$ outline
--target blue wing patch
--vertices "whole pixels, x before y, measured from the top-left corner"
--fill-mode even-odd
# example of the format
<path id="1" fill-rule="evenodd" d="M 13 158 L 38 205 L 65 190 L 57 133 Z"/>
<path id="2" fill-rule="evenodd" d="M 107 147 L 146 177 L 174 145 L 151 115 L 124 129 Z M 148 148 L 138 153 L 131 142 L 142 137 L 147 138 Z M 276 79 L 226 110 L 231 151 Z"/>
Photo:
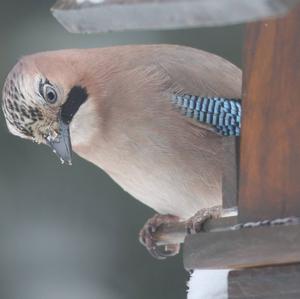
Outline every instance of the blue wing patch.
<path id="1" fill-rule="evenodd" d="M 172 102 L 175 106 L 181 110 L 182 114 L 199 122 L 201 122 L 212 126 L 218 134 L 225 136 L 240 136 L 242 114 L 241 99 L 232 99 L 217 97 L 200 97 L 189 95 L 174 95 L 172 98 Z"/>

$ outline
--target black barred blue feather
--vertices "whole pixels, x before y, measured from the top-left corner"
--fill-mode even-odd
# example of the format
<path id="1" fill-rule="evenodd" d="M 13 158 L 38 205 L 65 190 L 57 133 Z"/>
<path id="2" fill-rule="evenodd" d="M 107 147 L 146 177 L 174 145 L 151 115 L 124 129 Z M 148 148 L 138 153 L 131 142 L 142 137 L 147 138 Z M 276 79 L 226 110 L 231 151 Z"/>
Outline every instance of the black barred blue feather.
<path id="1" fill-rule="evenodd" d="M 217 133 L 226 136 L 240 136 L 242 114 L 241 99 L 231 99 L 219 97 L 201 97 L 189 95 L 174 95 L 172 98 L 172 103 L 181 110 L 182 114 L 199 122 L 204 123 L 213 127 Z"/>

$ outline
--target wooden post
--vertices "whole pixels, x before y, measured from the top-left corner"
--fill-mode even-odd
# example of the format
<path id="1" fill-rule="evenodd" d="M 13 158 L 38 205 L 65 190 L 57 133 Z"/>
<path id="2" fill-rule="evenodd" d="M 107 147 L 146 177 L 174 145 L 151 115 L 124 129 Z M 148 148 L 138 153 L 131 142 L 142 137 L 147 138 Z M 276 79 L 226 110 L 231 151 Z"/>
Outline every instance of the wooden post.
<path id="1" fill-rule="evenodd" d="M 239 218 L 240 222 L 291 216 L 300 216 L 300 82 L 300 5 L 284 18 L 268 21 L 263 21 L 247 26 L 245 49 L 243 100 L 243 120 L 241 138 L 241 144 L 239 210 Z"/>
<path id="2" fill-rule="evenodd" d="M 267 21 L 248 25 L 246 34 L 245 53 L 243 106 L 244 110 L 241 146 L 240 177 L 239 210 L 238 220 L 243 222 L 291 216 L 300 216 L 300 136 L 299 132 L 300 122 L 300 5 L 284 18 L 271 21 Z M 283 299 L 295 299 L 300 297 L 299 279 L 300 273 L 298 264 L 292 264 L 281 267 L 267 267 L 229 272 L 229 299 L 255 298 L 260 299 L 274 298 Z M 285 255 L 291 258 L 293 249 L 300 251 L 300 245 L 295 246 L 300 235 L 294 239 L 293 233 L 285 232 L 279 239 L 284 245 L 278 257 L 278 261 L 287 262 Z M 271 257 L 279 247 L 272 247 L 265 252 L 257 250 L 257 256 L 261 257 L 265 255 Z M 289 244 L 283 240 L 287 238 L 296 241 Z M 271 231 L 267 231 L 264 239 L 269 239 Z M 275 227 L 277 233 L 286 227 Z M 298 235 L 300 228 L 292 227 Z M 295 257 L 294 262 L 300 262 L 299 257 Z"/>
<path id="3" fill-rule="evenodd" d="M 245 58 L 243 84 L 243 119 L 241 136 L 239 190 L 239 209 L 238 222 L 265 220 L 294 216 L 300 217 L 300 132 L 300 21 L 300 5 L 286 16 L 275 20 L 263 21 L 248 25 L 247 30 L 245 48 Z M 296 226 L 278 226 L 271 227 L 242 229 L 238 231 L 227 231 L 210 234 L 200 234 L 186 237 L 184 247 L 184 261 L 186 269 L 197 268 L 236 268 L 260 266 L 300 262 L 300 257 L 297 253 L 300 248 L 300 227 Z"/>

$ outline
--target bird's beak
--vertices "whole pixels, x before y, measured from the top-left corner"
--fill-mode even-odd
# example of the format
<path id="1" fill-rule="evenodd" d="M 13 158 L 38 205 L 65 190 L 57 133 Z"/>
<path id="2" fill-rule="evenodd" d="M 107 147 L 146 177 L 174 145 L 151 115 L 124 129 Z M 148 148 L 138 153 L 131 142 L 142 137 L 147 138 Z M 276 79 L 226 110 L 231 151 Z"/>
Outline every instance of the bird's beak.
<path id="1" fill-rule="evenodd" d="M 59 127 L 59 134 L 54 138 L 53 138 L 49 135 L 46 139 L 46 141 L 47 145 L 51 147 L 52 151 L 57 155 L 62 163 L 66 163 L 70 165 L 72 164 L 72 149 L 70 137 L 69 124 L 65 124 L 62 120 L 60 120 Z"/>

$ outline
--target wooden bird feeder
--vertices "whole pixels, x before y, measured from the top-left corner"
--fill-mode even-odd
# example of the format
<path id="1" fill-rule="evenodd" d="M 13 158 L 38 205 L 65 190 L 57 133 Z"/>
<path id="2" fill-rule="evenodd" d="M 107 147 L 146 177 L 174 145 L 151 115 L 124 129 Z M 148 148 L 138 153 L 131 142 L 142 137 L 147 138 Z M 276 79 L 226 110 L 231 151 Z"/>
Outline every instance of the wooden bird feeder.
<path id="1" fill-rule="evenodd" d="M 243 79 L 243 120 L 237 167 L 224 175 L 225 185 L 230 186 L 223 190 L 223 206 L 227 208 L 237 206 L 238 216 L 209 221 L 206 225 L 205 232 L 187 236 L 184 241 L 184 264 L 186 269 L 233 269 L 228 277 L 230 299 L 255 298 L 259 299 L 276 298 L 300 298 L 300 225 L 295 221 L 291 223 L 238 229 L 234 230 L 228 229 L 234 224 L 296 217 L 300 217 L 300 5 L 298 0 L 197 0 L 121 0 L 91 1 L 60 0 L 53 8 L 53 15 L 71 32 L 98 32 L 129 29 L 161 29 L 224 25 L 247 22 L 253 22 L 247 24 L 244 52 Z M 174 236 L 180 241 L 182 237 L 182 227 L 166 227 L 159 237 L 164 237 L 166 242 Z M 228 139 L 224 144 L 225 152 L 229 153 L 227 159 L 232 161 L 236 159 L 234 140 Z M 166 231 L 171 234 L 162 236 Z"/>

